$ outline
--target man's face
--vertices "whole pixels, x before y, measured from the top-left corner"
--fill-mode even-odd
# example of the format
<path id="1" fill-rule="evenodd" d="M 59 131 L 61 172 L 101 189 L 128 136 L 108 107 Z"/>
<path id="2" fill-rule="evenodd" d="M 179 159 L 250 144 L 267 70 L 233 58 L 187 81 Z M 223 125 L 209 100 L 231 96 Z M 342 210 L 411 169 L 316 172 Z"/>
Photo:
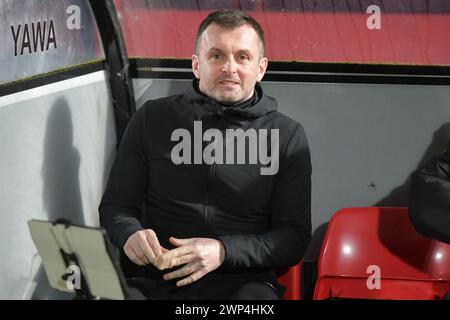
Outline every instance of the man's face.
<path id="1" fill-rule="evenodd" d="M 199 79 L 199 87 L 201 92 L 224 104 L 230 104 L 245 100 L 249 98 L 253 95 L 255 83 L 262 79 L 266 70 L 268 62 L 267 58 L 260 58 L 259 38 L 255 30 L 250 25 L 245 25 L 232 29 L 223 28 L 213 22 L 203 33 L 200 40 L 199 51 L 198 56 L 193 54 L 192 61 L 192 69 L 197 79 Z"/>

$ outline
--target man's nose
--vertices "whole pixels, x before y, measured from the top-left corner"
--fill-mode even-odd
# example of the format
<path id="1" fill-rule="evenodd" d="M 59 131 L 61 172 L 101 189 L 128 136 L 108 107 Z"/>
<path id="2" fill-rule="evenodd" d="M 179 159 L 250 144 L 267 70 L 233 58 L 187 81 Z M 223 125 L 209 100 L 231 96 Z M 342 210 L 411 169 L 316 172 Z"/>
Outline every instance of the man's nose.
<path id="1" fill-rule="evenodd" d="M 237 64 L 234 58 L 232 57 L 228 59 L 227 59 L 224 64 L 222 68 L 222 71 L 226 73 L 235 73 L 237 70 Z"/>

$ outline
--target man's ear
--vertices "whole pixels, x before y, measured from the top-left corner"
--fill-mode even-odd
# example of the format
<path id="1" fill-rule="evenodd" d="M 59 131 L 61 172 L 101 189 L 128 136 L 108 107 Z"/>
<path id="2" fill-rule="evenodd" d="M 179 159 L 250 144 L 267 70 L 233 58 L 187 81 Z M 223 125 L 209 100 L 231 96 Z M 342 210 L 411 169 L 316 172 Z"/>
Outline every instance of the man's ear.
<path id="1" fill-rule="evenodd" d="M 268 58 L 264 57 L 260 59 L 258 67 L 258 75 L 257 80 L 258 82 L 261 81 L 264 76 L 265 73 L 268 65 Z"/>
<path id="2" fill-rule="evenodd" d="M 200 79 L 199 70 L 199 63 L 198 56 L 194 54 L 192 56 L 192 70 L 194 74 L 197 79 Z"/>

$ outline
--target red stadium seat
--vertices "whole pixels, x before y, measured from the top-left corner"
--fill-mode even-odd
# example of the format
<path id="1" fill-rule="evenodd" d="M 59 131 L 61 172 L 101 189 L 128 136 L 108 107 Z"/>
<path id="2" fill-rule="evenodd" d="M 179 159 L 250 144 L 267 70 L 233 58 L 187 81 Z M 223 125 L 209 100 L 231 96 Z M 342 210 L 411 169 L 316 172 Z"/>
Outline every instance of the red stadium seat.
<path id="1" fill-rule="evenodd" d="M 300 263 L 289 268 L 290 269 L 280 270 L 278 273 L 278 282 L 287 288 L 284 295 L 284 300 L 300 300 L 300 272 L 302 261 Z"/>
<path id="2" fill-rule="evenodd" d="M 422 237 L 416 232 L 409 219 L 407 208 L 368 207 L 366 208 L 347 208 L 339 210 L 330 221 L 321 250 L 318 262 L 317 281 L 314 293 L 314 299 L 336 299 L 340 298 L 369 299 L 442 299 L 446 293 L 450 291 L 450 245 L 433 239 Z"/>

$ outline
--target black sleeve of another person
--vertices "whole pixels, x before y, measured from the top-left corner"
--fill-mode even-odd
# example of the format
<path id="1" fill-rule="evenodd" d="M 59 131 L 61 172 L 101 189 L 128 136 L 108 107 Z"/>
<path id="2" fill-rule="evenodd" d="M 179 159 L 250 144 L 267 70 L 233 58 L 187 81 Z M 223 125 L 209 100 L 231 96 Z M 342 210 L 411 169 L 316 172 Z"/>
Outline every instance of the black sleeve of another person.
<path id="1" fill-rule="evenodd" d="M 433 238 L 450 244 L 450 161 L 450 141 L 447 146 L 447 150 L 438 157 L 433 158 L 422 168 L 412 173 L 410 199 L 410 217 L 413 224 L 419 233 L 426 237 Z"/>

